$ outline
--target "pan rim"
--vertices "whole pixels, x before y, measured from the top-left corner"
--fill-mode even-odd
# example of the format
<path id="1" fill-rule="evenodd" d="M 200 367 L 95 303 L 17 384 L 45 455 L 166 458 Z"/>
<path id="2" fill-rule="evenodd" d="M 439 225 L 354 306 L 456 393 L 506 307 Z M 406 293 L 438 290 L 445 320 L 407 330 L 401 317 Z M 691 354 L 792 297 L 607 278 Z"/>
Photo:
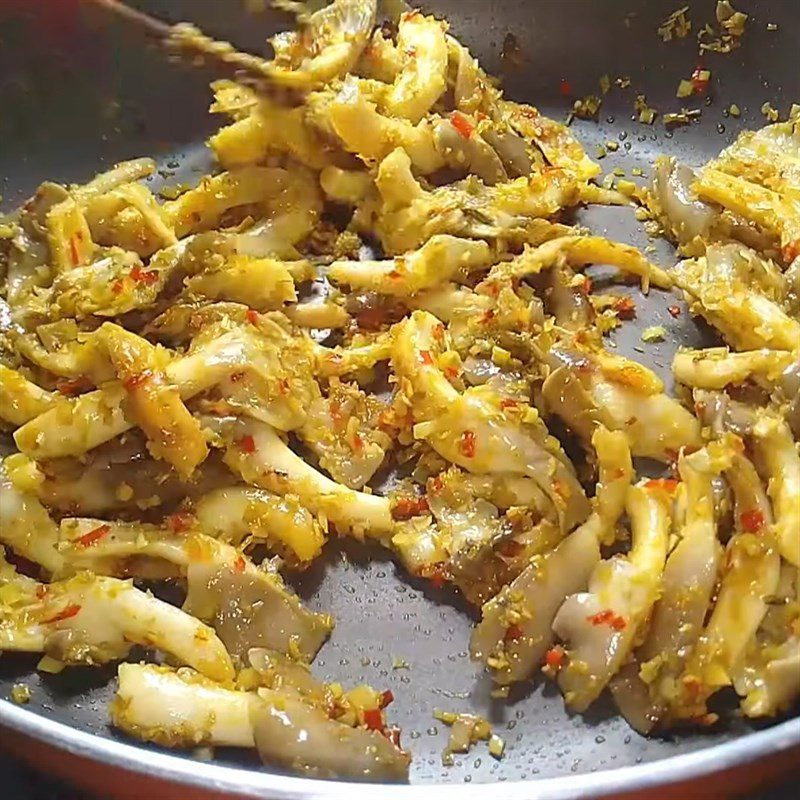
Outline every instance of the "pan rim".
<path id="1" fill-rule="evenodd" d="M 372 800 L 378 791 L 384 800 L 437 800 L 441 787 L 454 785 L 440 783 L 401 785 L 314 780 L 198 761 L 159 751 L 146 750 L 134 744 L 102 737 L 45 717 L 0 699 L 0 725 L 72 755 L 168 782 L 179 786 L 223 793 L 233 798 L 253 798 L 269 796 L 273 800 Z M 504 800 L 584 800 L 655 788 L 705 777 L 788 751 L 800 745 L 800 718 L 795 717 L 764 730 L 750 733 L 731 741 L 644 764 L 575 775 L 503 783 Z M 461 800 L 476 800 L 485 796 L 486 783 L 458 785 Z"/>

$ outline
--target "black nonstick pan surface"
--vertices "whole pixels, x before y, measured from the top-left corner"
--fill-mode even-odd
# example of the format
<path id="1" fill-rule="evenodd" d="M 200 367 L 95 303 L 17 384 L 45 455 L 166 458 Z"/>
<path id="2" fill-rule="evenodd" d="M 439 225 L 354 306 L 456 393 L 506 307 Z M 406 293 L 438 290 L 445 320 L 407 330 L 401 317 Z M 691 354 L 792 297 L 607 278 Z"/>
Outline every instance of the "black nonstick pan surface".
<path id="1" fill-rule="evenodd" d="M 394 692 L 393 717 L 413 753 L 412 784 L 460 784 L 459 797 L 477 796 L 480 784 L 502 780 L 504 788 L 482 788 L 498 797 L 574 797 L 643 789 L 746 762 L 800 743 L 800 720 L 793 718 L 757 728 L 728 711 L 712 730 L 645 739 L 631 730 L 609 704 L 598 703 L 584 716 L 568 715 L 556 690 L 539 680 L 515 689 L 508 701 L 490 699 L 488 684 L 466 655 L 473 616 L 455 594 L 413 581 L 383 553 L 351 542 L 336 546 L 295 587 L 310 605 L 334 614 L 337 628 L 315 663 L 316 674 L 351 685 L 362 681 Z M 436 0 L 423 7 L 449 20 L 452 30 L 490 72 L 501 76 L 508 95 L 563 120 L 574 97 L 598 93 L 600 76 L 630 78 L 629 89 L 613 88 L 604 99 L 598 121 L 575 121 L 572 126 L 592 156 L 597 145 L 615 141 L 619 148 L 600 161 L 606 172 L 621 168 L 629 180 L 649 181 L 655 157 L 664 152 L 696 166 L 713 156 L 743 129 L 766 124 L 760 108 L 767 100 L 785 116 L 792 102 L 800 102 L 800 3 L 795 0 L 741 0 L 737 6 L 750 15 L 740 50 L 703 56 L 703 67 L 712 71 L 709 99 L 676 99 L 676 85 L 699 65 L 695 31 L 714 18 L 714 0 L 689 3 L 693 30 L 687 38 L 663 43 L 655 31 L 681 0 Z M 82 181 L 119 160 L 147 154 L 158 157 L 162 170 L 151 183 L 194 182 L 210 163 L 203 142 L 216 123 L 207 113 L 214 69 L 172 62 L 137 31 L 96 9 L 84 9 L 77 0 L 0 0 L 0 193 L 4 210 L 19 204 L 43 180 Z M 7 698 L 14 682 L 28 683 L 33 699 L 24 709 L 0 701 L 0 744 L 13 744 L 21 733 L 93 759 L 183 784 L 263 797 L 434 797 L 433 789 L 356 788 L 271 775 L 250 756 L 220 750 L 213 763 L 200 763 L 129 744 L 106 724 L 115 669 L 70 669 L 55 677 L 35 672 L 35 658 L 0 657 L 0 697 Z M 679 345 L 699 345 L 709 334 L 694 323 L 677 297 L 654 290 L 646 299 L 633 287 L 639 315 L 613 335 L 620 350 L 668 376 L 672 354 Z M 265 37 L 291 22 L 279 12 L 246 13 L 244 0 L 139 0 L 130 3 L 170 22 L 192 20 L 216 38 L 230 39 L 242 48 L 263 51 Z M 496 762 L 481 743 L 446 769 L 440 761 L 448 730 L 433 718 L 434 708 L 486 715 L 507 744 L 504 759 Z M 591 208 L 578 213 L 578 220 L 613 238 L 643 247 L 649 241 L 629 209 Z M 662 114 L 687 105 L 703 110 L 699 120 L 670 132 L 658 121 L 651 126 L 636 122 L 632 103 L 639 92 Z M 662 344 L 643 345 L 640 331 L 649 325 L 664 325 L 669 335 Z M 674 254 L 666 243 L 657 241 L 653 259 L 668 266 Z M 684 311 L 676 320 L 666 310 L 677 302 Z M 742 110 L 738 120 L 725 111 L 734 103 Z M 705 797 L 721 795 L 707 782 Z"/>

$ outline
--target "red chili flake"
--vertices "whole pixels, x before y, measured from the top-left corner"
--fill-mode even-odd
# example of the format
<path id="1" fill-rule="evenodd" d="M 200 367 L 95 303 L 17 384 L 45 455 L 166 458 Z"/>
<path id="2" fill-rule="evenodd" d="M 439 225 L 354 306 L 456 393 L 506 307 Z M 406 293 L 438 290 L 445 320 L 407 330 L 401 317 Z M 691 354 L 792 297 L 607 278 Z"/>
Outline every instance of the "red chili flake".
<path id="1" fill-rule="evenodd" d="M 616 312 L 618 317 L 625 320 L 630 320 L 635 318 L 637 313 L 635 302 L 631 297 L 626 295 L 616 298 L 613 304 L 613 308 Z"/>
<path id="2" fill-rule="evenodd" d="M 365 725 L 368 730 L 383 731 L 384 727 L 383 717 L 380 709 L 366 709 L 364 712 L 364 721 Z"/>
<path id="3" fill-rule="evenodd" d="M 521 629 L 519 625 L 513 624 L 506 629 L 503 638 L 505 642 L 516 641 L 520 639 L 524 634 L 523 630 Z"/>
<path id="4" fill-rule="evenodd" d="M 443 324 L 439 323 L 432 328 L 432 335 L 434 339 L 440 346 L 444 344 L 445 334 L 445 329 Z"/>
<path id="5" fill-rule="evenodd" d="M 58 392 L 67 396 L 74 396 L 89 388 L 86 380 L 82 378 L 78 378 L 74 379 L 65 379 L 57 381 L 56 386 Z"/>
<path id="6" fill-rule="evenodd" d="M 444 483 L 440 475 L 437 475 L 429 481 L 428 491 L 432 494 L 438 494 L 442 491 L 444 487 Z"/>
<path id="7" fill-rule="evenodd" d="M 290 391 L 290 385 L 288 379 L 283 378 L 279 382 L 279 392 L 283 395 L 288 395 Z"/>
<path id="8" fill-rule="evenodd" d="M 398 749 L 402 749 L 400 740 L 401 734 L 401 729 L 394 725 L 393 727 L 387 728 L 382 731 L 383 735 Z"/>
<path id="9" fill-rule="evenodd" d="M 42 600 L 48 595 L 49 591 L 49 587 L 44 584 L 39 584 L 36 588 L 35 594 L 38 600 Z"/>
<path id="10" fill-rule="evenodd" d="M 705 94 L 709 85 L 709 80 L 702 77 L 702 73 L 705 71 L 701 66 L 697 66 L 693 72 L 691 77 L 691 81 L 694 93 L 698 95 Z"/>
<path id="11" fill-rule="evenodd" d="M 592 279 L 588 276 L 584 276 L 584 280 L 580 288 L 580 289 L 584 295 L 590 295 L 593 285 Z"/>
<path id="12" fill-rule="evenodd" d="M 338 430 L 342 428 L 345 422 L 340 401 L 334 398 L 331 398 L 329 404 L 329 413 L 334 424 L 334 428 Z"/>
<path id="13" fill-rule="evenodd" d="M 571 494 L 571 490 L 562 480 L 557 479 L 552 482 L 552 487 L 555 494 L 562 502 L 566 504 L 570 498 Z"/>
<path id="14" fill-rule="evenodd" d="M 392 409 L 383 409 L 378 416 L 378 426 L 382 431 L 387 432 L 393 431 L 399 427 L 396 423 L 394 413 Z"/>
<path id="15" fill-rule="evenodd" d="M 785 263 L 790 264 L 797 258 L 800 257 L 800 237 L 782 248 L 782 256 Z"/>
<path id="16" fill-rule="evenodd" d="M 78 266 L 80 263 L 80 253 L 78 247 L 77 237 L 74 236 L 69 239 L 70 253 L 71 259 L 73 266 Z"/>
<path id="17" fill-rule="evenodd" d="M 426 565 L 420 571 L 420 576 L 428 579 L 435 588 L 440 589 L 446 584 L 447 578 L 442 564 Z"/>
<path id="18" fill-rule="evenodd" d="M 429 579 L 431 583 L 435 588 L 439 589 L 443 588 L 446 583 L 446 578 L 441 572 L 437 572 L 430 575 Z"/>
<path id="19" fill-rule="evenodd" d="M 420 360 L 422 364 L 427 365 L 433 365 L 434 361 L 433 357 L 430 351 L 426 350 L 420 351 Z"/>
<path id="20" fill-rule="evenodd" d="M 98 541 L 110 532 L 111 528 L 108 524 L 103 524 L 90 531 L 76 540 L 75 544 L 81 547 L 86 547 L 90 546 Z"/>
<path id="21" fill-rule="evenodd" d="M 468 458 L 472 458 L 475 456 L 476 448 L 476 437 L 474 431 L 467 430 L 462 433 L 459 445 L 460 450 L 463 455 Z"/>
<path id="22" fill-rule="evenodd" d="M 495 314 L 494 310 L 490 309 L 482 313 L 481 320 L 481 324 L 487 324 L 494 318 Z"/>
<path id="23" fill-rule="evenodd" d="M 230 381 L 233 383 L 237 383 L 242 380 L 245 376 L 245 372 L 236 372 L 230 376 Z"/>
<path id="24" fill-rule="evenodd" d="M 650 479 L 644 484 L 646 489 L 659 489 L 667 492 L 671 494 L 676 491 L 679 481 L 674 479 L 664 478 L 658 478 L 656 479 Z"/>
<path id="25" fill-rule="evenodd" d="M 458 379 L 460 373 L 459 368 L 453 365 L 449 365 L 443 369 L 443 372 L 449 380 L 454 380 Z"/>
<path id="26" fill-rule="evenodd" d="M 560 81 L 560 92 L 563 97 L 569 97 L 573 94 L 573 90 L 570 83 L 567 79 L 563 78 Z"/>
<path id="27" fill-rule="evenodd" d="M 481 287 L 481 293 L 496 298 L 498 297 L 501 289 L 500 285 L 495 281 L 485 283 Z"/>
<path id="28" fill-rule="evenodd" d="M 141 372 L 127 377 L 123 380 L 123 387 L 128 391 L 136 390 L 149 380 L 153 378 L 153 373 L 147 369 Z"/>
<path id="29" fill-rule="evenodd" d="M 246 313 L 246 318 L 249 323 L 254 325 L 258 324 L 259 316 L 258 312 L 253 309 L 248 309 Z"/>
<path id="30" fill-rule="evenodd" d="M 380 694 L 379 701 L 379 707 L 383 709 L 390 705 L 395 699 L 392 691 L 387 689 Z"/>
<path id="31" fill-rule="evenodd" d="M 429 512 L 429 506 L 426 497 L 415 497 L 411 498 L 402 498 L 396 501 L 392 509 L 392 515 L 395 520 L 406 520 Z"/>
<path id="32" fill-rule="evenodd" d="M 122 280 L 115 280 L 111 285 L 112 292 L 115 294 L 119 294 L 123 292 L 124 288 L 124 284 Z"/>
<path id="33" fill-rule="evenodd" d="M 587 620 L 596 626 L 603 625 L 608 625 L 617 631 L 623 630 L 627 624 L 623 616 L 618 615 L 610 608 L 593 615 L 588 616 Z"/>
<path id="34" fill-rule="evenodd" d="M 246 435 L 238 441 L 239 448 L 247 454 L 251 454 L 255 452 L 256 448 L 254 439 L 252 435 Z"/>
<path id="35" fill-rule="evenodd" d="M 52 617 L 42 621 L 41 624 L 50 624 L 71 618 L 77 615 L 81 611 L 81 606 L 77 604 L 70 604 L 61 611 Z"/>
<path id="36" fill-rule="evenodd" d="M 463 138 L 468 139 L 471 137 L 474 131 L 474 126 L 469 119 L 459 112 L 453 111 L 450 117 L 451 124 L 455 129 Z"/>
<path id="37" fill-rule="evenodd" d="M 393 269 L 388 273 L 388 277 L 392 279 L 399 279 L 402 277 L 402 273 L 397 269 Z"/>
<path id="38" fill-rule="evenodd" d="M 151 285 L 158 281 L 158 272 L 154 271 L 144 271 L 138 265 L 131 268 L 130 276 L 135 282 L 144 284 L 145 285 Z"/>
<path id="39" fill-rule="evenodd" d="M 182 533 L 190 529 L 194 523 L 194 517 L 190 514 L 186 512 L 177 512 L 167 517 L 166 521 L 167 525 L 173 533 Z"/>
<path id="40" fill-rule="evenodd" d="M 748 532 L 752 533 L 756 533 L 760 531 L 764 525 L 765 521 L 763 513 L 757 509 L 752 509 L 745 512 L 740 515 L 740 521 L 743 529 Z"/>
<path id="41" fill-rule="evenodd" d="M 668 313 L 674 318 L 678 318 L 681 314 L 681 310 L 679 306 L 675 305 L 670 305 L 667 309 Z"/>
<path id="42" fill-rule="evenodd" d="M 500 543 L 497 549 L 502 556 L 509 558 L 514 558 L 520 555 L 524 551 L 525 547 L 523 544 L 512 538 L 508 538 Z"/>
<path id="43" fill-rule="evenodd" d="M 352 449 L 354 452 L 359 453 L 363 450 L 364 444 L 363 437 L 357 432 L 353 433 Z"/>
<path id="44" fill-rule="evenodd" d="M 233 568 L 234 572 L 240 574 L 244 573 L 246 567 L 246 563 L 244 557 L 240 555 L 234 563 Z"/>
<path id="45" fill-rule="evenodd" d="M 510 398 L 504 398 L 500 403 L 500 407 L 504 410 L 508 409 L 517 408 L 519 404 L 518 401 Z"/>
<path id="46" fill-rule="evenodd" d="M 555 646 L 546 652 L 544 661 L 547 666 L 554 670 L 560 669 L 563 665 L 565 656 L 565 652 L 563 648 L 559 646 Z"/>

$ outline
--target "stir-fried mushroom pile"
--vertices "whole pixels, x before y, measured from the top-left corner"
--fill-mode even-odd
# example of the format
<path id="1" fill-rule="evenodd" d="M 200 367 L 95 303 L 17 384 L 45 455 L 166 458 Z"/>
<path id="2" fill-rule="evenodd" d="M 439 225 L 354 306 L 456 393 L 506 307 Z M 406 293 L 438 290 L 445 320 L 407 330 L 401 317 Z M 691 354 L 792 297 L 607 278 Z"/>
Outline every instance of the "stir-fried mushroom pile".
<path id="1" fill-rule="evenodd" d="M 665 272 L 634 249 L 562 223 L 559 212 L 586 202 L 626 203 L 626 199 L 591 182 L 599 171 L 566 127 L 506 98 L 442 21 L 415 11 L 377 28 L 375 0 L 337 0 L 274 41 L 275 60 L 262 63 L 263 86 L 216 81 L 212 110 L 231 119 L 209 142 L 220 168 L 174 199 L 161 203 L 140 181 L 156 168 L 148 158 L 124 163 L 78 187 L 45 183 L 21 209 L 1 222 L 3 291 L 10 320 L 0 350 L 0 419 L 16 443 L 0 470 L 0 650 L 42 653 L 44 670 L 125 660 L 134 644 L 167 654 L 172 666 L 122 663 L 111 720 L 131 735 L 167 746 L 228 745 L 256 748 L 264 761 L 311 775 L 403 780 L 410 760 L 384 713 L 392 693 L 322 684 L 308 670 L 334 621 L 305 607 L 279 573 L 306 569 L 333 535 L 372 538 L 390 550 L 412 575 L 455 586 L 482 614 L 470 648 L 502 688 L 543 671 L 558 682 L 569 708 L 584 711 L 608 686 L 624 716 L 641 732 L 685 722 L 710 724 L 709 697 L 732 684 L 747 716 L 776 715 L 800 695 L 800 456 L 800 126 L 796 120 L 746 134 L 698 173 L 667 160 L 659 164 L 649 206 L 688 258 Z M 603 335 L 623 313 L 593 294 L 584 267 L 610 264 L 622 279 L 685 293 L 691 310 L 717 328 L 726 346 L 678 353 L 672 368 L 685 393 L 673 398 L 653 371 L 606 348 Z M 142 588 L 166 578 L 186 589 L 180 609 Z M 633 457 L 654 459 L 675 469 L 671 478 L 637 478 Z"/>

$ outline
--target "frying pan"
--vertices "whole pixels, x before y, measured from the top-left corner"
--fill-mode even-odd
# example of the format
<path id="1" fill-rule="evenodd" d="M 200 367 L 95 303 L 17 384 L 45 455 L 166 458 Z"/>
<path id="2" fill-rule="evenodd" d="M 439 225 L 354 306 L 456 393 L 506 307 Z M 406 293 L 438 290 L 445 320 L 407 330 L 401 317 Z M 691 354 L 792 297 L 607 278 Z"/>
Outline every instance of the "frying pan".
<path id="1" fill-rule="evenodd" d="M 338 626 L 314 665 L 319 676 L 352 684 L 364 681 L 395 693 L 392 715 L 414 755 L 411 787 L 369 786 L 305 780 L 268 771 L 246 754 L 218 751 L 212 764 L 130 743 L 107 727 L 107 704 L 112 695 L 114 669 L 70 669 L 58 676 L 38 675 L 30 658 L 0 658 L 0 696 L 7 697 L 14 682 L 27 682 L 33 694 L 27 707 L 0 702 L 0 742 L 54 771 L 115 797 L 239 797 L 424 800 L 441 794 L 440 784 L 456 785 L 461 798 L 566 798 L 643 795 L 659 787 L 660 796 L 723 796 L 738 793 L 797 763 L 800 721 L 795 717 L 755 726 L 723 708 L 722 722 L 713 729 L 643 739 L 627 727 L 610 704 L 598 704 L 583 716 L 568 715 L 556 690 L 538 680 L 515 689 L 508 701 L 491 700 L 487 682 L 470 663 L 466 652 L 473 616 L 456 595 L 413 581 L 379 550 L 349 542 L 335 546 L 295 587 L 312 607 L 333 612 Z M 630 77 L 630 89 L 613 89 L 605 98 L 597 121 L 575 121 L 574 128 L 592 156 L 597 145 L 613 140 L 620 146 L 601 163 L 648 180 L 656 154 L 667 153 L 696 166 L 714 155 L 744 128 L 764 125 L 760 109 L 767 99 L 784 114 L 800 98 L 797 44 L 800 39 L 800 3 L 783 0 L 740 0 L 750 17 L 741 48 L 728 55 L 707 54 L 702 65 L 712 71 L 710 101 L 688 102 L 703 111 L 699 121 L 671 132 L 635 121 L 632 102 L 639 91 L 661 112 L 680 110 L 675 87 L 698 65 L 695 31 L 714 18 L 713 1 L 691 3 L 692 35 L 663 44 L 655 31 L 679 0 L 516 0 L 435 0 L 424 8 L 448 19 L 452 29 L 490 72 L 502 76 L 509 97 L 532 102 L 548 114 L 564 119 L 573 95 L 597 94 L 600 75 Z M 80 7 L 78 0 L 3 0 L 0 7 L 0 186 L 6 208 L 20 203 L 42 180 L 81 181 L 118 160 L 151 153 L 161 160 L 162 172 L 150 183 L 194 181 L 210 162 L 202 142 L 215 125 L 206 112 L 214 69 L 175 63 L 109 14 Z M 639 319 L 624 324 L 613 337 L 620 351 L 653 367 L 667 380 L 672 354 L 679 345 L 701 345 L 710 335 L 683 312 L 676 320 L 666 310 L 677 298 L 654 290 L 646 299 L 635 290 Z M 291 24 L 280 12 L 246 13 L 240 0 L 140 0 L 132 4 L 168 21 L 193 20 L 214 36 L 257 51 L 267 35 Z M 483 713 L 507 742 L 505 757 L 496 762 L 482 744 L 443 769 L 440 756 L 448 731 L 431 716 L 434 708 Z M 610 237 L 642 246 L 649 243 L 629 209 L 593 208 L 578 212 L 577 220 Z M 655 346 L 641 343 L 641 328 L 657 323 L 668 329 L 667 341 Z M 667 265 L 674 256 L 668 245 L 658 241 L 653 259 Z M 732 102 L 742 110 L 738 119 L 726 115 Z"/>

